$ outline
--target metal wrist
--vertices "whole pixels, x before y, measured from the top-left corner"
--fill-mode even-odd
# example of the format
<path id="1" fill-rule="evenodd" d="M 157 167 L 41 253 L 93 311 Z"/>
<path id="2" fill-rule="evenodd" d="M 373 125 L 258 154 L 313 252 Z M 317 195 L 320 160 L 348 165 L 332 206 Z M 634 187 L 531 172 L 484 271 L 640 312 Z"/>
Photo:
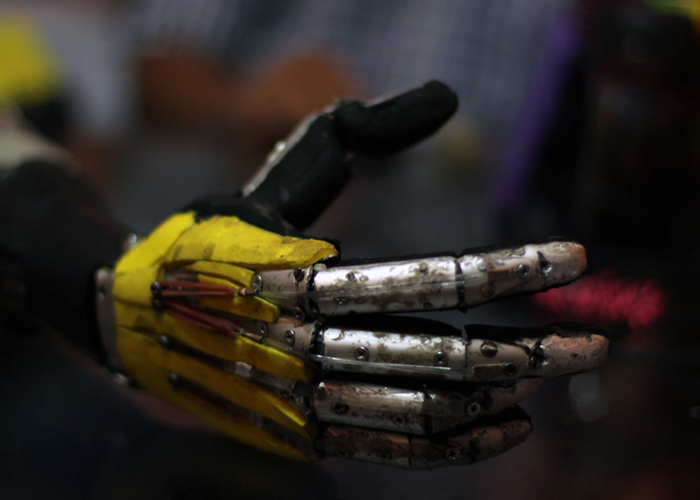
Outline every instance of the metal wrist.
<path id="1" fill-rule="evenodd" d="M 117 340 L 117 327 L 116 316 L 114 308 L 113 287 L 115 278 L 113 270 L 109 268 L 104 267 L 98 269 L 95 276 L 96 286 L 96 313 L 99 333 L 105 354 L 105 361 L 108 368 L 113 371 L 120 373 L 124 373 L 124 368 L 119 351 Z"/>

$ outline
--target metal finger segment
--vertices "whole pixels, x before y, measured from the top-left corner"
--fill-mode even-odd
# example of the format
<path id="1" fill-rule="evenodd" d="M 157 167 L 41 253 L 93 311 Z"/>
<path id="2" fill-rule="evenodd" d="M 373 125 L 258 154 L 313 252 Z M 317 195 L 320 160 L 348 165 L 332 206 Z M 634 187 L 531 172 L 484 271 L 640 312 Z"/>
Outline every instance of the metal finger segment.
<path id="1" fill-rule="evenodd" d="M 599 328 L 583 325 L 562 324 L 539 328 L 503 328 L 483 326 L 468 327 L 466 337 L 424 335 L 415 333 L 393 333 L 382 331 L 354 330 L 332 327 L 320 331 L 315 353 L 311 356 L 325 371 L 363 373 L 377 375 L 408 377 L 422 377 L 460 381 L 481 381 L 510 380 L 522 377 L 550 377 L 593 369 L 603 363 L 608 353 L 609 341 Z M 491 332 L 502 340 L 489 340 Z M 471 337 L 472 330 L 481 336 Z M 507 340 L 501 334 L 505 329 Z"/>
<path id="2" fill-rule="evenodd" d="M 386 430 L 418 435 L 425 435 L 444 431 L 461 426 L 481 417 L 495 414 L 528 398 L 541 385 L 542 379 L 524 379 L 504 385 L 481 384 L 466 388 L 462 391 L 450 390 L 398 388 L 366 383 L 342 381 L 327 381 L 319 383 L 313 392 L 312 405 L 320 422 Z"/>
<path id="3" fill-rule="evenodd" d="M 287 310 L 299 309 L 310 315 L 336 316 L 357 313 L 403 312 L 472 307 L 497 298 L 520 293 L 531 293 L 568 283 L 581 275 L 586 265 L 585 250 L 580 244 L 568 241 L 553 241 L 454 257 L 446 255 L 391 262 L 326 267 L 322 264 L 295 270 L 260 272 L 259 295 Z"/>
<path id="4" fill-rule="evenodd" d="M 490 458 L 505 452 L 524 441 L 531 431 L 531 424 L 519 411 L 519 417 L 476 426 L 454 434 L 449 433 L 433 436 L 421 437 L 346 426 L 331 426 L 323 431 L 323 444 L 326 456 L 333 457 L 341 457 L 409 469 L 423 470 L 452 465 L 467 465 Z"/>

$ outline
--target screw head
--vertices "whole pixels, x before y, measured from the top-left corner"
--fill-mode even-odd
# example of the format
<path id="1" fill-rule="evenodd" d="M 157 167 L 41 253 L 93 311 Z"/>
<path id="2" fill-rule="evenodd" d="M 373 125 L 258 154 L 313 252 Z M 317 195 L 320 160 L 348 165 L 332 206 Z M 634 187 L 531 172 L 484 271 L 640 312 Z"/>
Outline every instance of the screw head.
<path id="1" fill-rule="evenodd" d="M 284 334 L 284 339 L 286 343 L 290 346 L 293 346 L 295 342 L 295 332 L 292 330 L 286 330 Z"/>
<path id="2" fill-rule="evenodd" d="M 354 352 L 354 356 L 357 360 L 361 361 L 365 361 L 369 360 L 369 354 L 370 356 L 369 349 L 364 346 L 360 346 L 356 348 Z"/>
<path id="3" fill-rule="evenodd" d="M 453 446 L 446 449 L 445 454 L 446 459 L 449 461 L 454 461 L 459 460 L 462 456 L 462 451 L 457 447 Z"/>
<path id="4" fill-rule="evenodd" d="M 251 283 L 252 287 L 258 291 L 262 290 L 263 284 L 263 279 L 261 275 L 257 274 L 255 275 L 254 275 L 251 281 Z"/>
<path id="5" fill-rule="evenodd" d="M 158 344 L 164 349 L 168 349 L 172 346 L 172 342 L 169 336 L 165 335 L 160 335 L 158 338 Z"/>
<path id="6" fill-rule="evenodd" d="M 298 320 L 302 322 L 305 318 L 305 314 L 303 310 L 299 307 L 296 307 L 293 312 L 293 317 Z"/>
<path id="7" fill-rule="evenodd" d="M 344 403 L 340 402 L 335 402 L 332 408 L 332 411 L 338 415 L 342 415 L 346 413 L 349 409 L 348 405 Z"/>
<path id="8" fill-rule="evenodd" d="M 524 264 L 519 264 L 516 269 L 516 273 L 520 279 L 527 279 L 530 275 L 530 268 L 528 265 Z"/>
<path id="9" fill-rule="evenodd" d="M 518 370 L 516 366 L 512 363 L 503 363 L 502 367 L 503 373 L 505 376 L 512 377 L 516 375 Z"/>
<path id="10" fill-rule="evenodd" d="M 474 416 L 480 413 L 482 408 L 480 404 L 479 403 L 474 401 L 470 403 L 467 407 L 467 414 L 470 416 Z"/>
<path id="11" fill-rule="evenodd" d="M 179 375 L 171 372 L 168 376 L 168 380 L 171 385 L 176 389 L 179 389 L 182 383 L 182 381 Z"/>
<path id="12" fill-rule="evenodd" d="M 496 344 L 490 341 L 482 342 L 480 349 L 481 354 L 485 357 L 490 358 L 494 357 L 498 352 L 498 348 Z"/>
<path id="13" fill-rule="evenodd" d="M 438 351 L 435 355 L 435 364 L 439 366 L 446 366 L 448 363 L 448 358 L 446 354 L 442 351 Z"/>

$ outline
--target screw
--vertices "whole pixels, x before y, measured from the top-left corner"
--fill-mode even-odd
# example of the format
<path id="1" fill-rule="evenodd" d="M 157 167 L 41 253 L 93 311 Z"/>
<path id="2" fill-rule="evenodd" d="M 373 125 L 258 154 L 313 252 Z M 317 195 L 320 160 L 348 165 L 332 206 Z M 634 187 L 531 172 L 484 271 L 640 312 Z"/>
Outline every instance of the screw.
<path id="1" fill-rule="evenodd" d="M 261 275 L 257 274 L 255 275 L 254 275 L 251 281 L 252 286 L 256 291 L 260 291 L 262 289 L 263 285 L 263 279 Z"/>
<path id="2" fill-rule="evenodd" d="M 517 368 L 513 363 L 505 363 L 502 365 L 502 369 L 505 376 L 511 377 L 517 374 L 518 369 Z"/>
<path id="3" fill-rule="evenodd" d="M 296 307 L 293 312 L 293 314 L 294 318 L 302 322 L 305 318 L 305 314 L 304 312 L 301 308 L 297 307 Z"/>
<path id="4" fill-rule="evenodd" d="M 491 358 L 495 356 L 498 352 L 498 347 L 492 342 L 483 342 L 480 348 L 481 354 L 485 357 Z"/>
<path id="5" fill-rule="evenodd" d="M 332 408 L 333 412 L 337 414 L 338 415 L 342 415 L 346 413 L 349 409 L 348 405 L 341 402 L 335 402 Z"/>
<path id="6" fill-rule="evenodd" d="M 476 415 L 481 412 L 481 405 L 477 402 L 473 402 L 468 405 L 467 410 L 467 415 L 472 416 Z"/>
<path id="7" fill-rule="evenodd" d="M 176 389 L 180 389 L 182 382 L 181 377 L 177 374 L 171 372 L 168 376 L 168 380 L 172 386 Z"/>
<path id="8" fill-rule="evenodd" d="M 158 338 L 158 342 L 160 346 L 164 349 L 168 349 L 171 347 L 172 343 L 171 338 L 166 335 L 160 335 Z"/>
<path id="9" fill-rule="evenodd" d="M 354 352 L 354 356 L 357 360 L 362 361 L 367 361 L 369 358 L 369 350 L 366 346 L 361 346 L 356 348 Z"/>
<path id="10" fill-rule="evenodd" d="M 437 351 L 435 355 L 435 364 L 439 366 L 446 366 L 448 361 L 448 359 L 446 355 L 443 351 Z"/>
<path id="11" fill-rule="evenodd" d="M 159 281 L 155 281 L 151 284 L 150 289 L 151 291 L 154 296 L 158 296 L 161 294 L 162 290 L 162 286 L 160 282 Z"/>
<path id="12" fill-rule="evenodd" d="M 293 346 L 295 342 L 295 332 L 292 330 L 287 330 L 284 334 L 284 339 L 286 343 L 290 346 Z"/>
<path id="13" fill-rule="evenodd" d="M 305 277 L 305 273 L 304 269 L 298 268 L 296 269 L 295 269 L 293 274 L 294 278 L 297 282 L 301 282 L 304 278 Z"/>
<path id="14" fill-rule="evenodd" d="M 530 269 L 529 265 L 521 264 L 517 267 L 516 272 L 517 276 L 522 279 L 526 279 L 529 277 L 530 273 Z"/>
<path id="15" fill-rule="evenodd" d="M 449 447 L 451 448 L 447 448 L 445 452 L 445 456 L 448 461 L 454 461 L 458 460 L 462 457 L 462 453 L 460 449 L 456 447 Z"/>

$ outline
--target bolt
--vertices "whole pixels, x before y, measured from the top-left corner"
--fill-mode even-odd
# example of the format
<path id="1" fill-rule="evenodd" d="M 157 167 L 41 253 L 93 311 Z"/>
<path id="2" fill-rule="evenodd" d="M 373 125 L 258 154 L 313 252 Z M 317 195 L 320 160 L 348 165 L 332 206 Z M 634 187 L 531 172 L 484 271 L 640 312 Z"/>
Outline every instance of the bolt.
<path id="1" fill-rule="evenodd" d="M 369 349 L 364 346 L 360 346 L 356 348 L 354 352 L 354 356 L 357 360 L 362 361 L 368 361 L 369 359 Z"/>
<path id="2" fill-rule="evenodd" d="M 172 343 L 171 338 L 166 335 L 160 335 L 158 338 L 158 342 L 160 346 L 164 349 L 168 349 L 171 347 Z"/>
<path id="3" fill-rule="evenodd" d="M 529 266 L 524 264 L 520 264 L 516 269 L 516 273 L 520 279 L 526 279 L 529 277 L 530 273 L 530 268 Z"/>
<path id="4" fill-rule="evenodd" d="M 446 355 L 443 351 L 437 351 L 435 355 L 435 364 L 439 366 L 446 366 L 448 362 L 448 359 Z"/>
<path id="5" fill-rule="evenodd" d="M 454 461 L 458 460 L 462 457 L 462 453 L 460 449 L 456 447 L 449 447 L 451 448 L 447 448 L 445 452 L 445 456 L 448 461 Z"/>
<path id="6" fill-rule="evenodd" d="M 165 309 L 165 305 L 162 301 L 155 299 L 153 299 L 151 303 L 154 310 L 158 312 L 163 312 Z"/>
<path id="7" fill-rule="evenodd" d="M 295 342 L 295 332 L 292 330 L 287 330 L 284 334 L 284 339 L 286 343 L 290 346 L 293 346 Z"/>
<path id="8" fill-rule="evenodd" d="M 303 321 L 305 319 L 305 315 L 304 311 L 300 308 L 296 307 L 293 312 L 293 317 L 299 321 Z"/>
<path id="9" fill-rule="evenodd" d="M 404 427 L 404 426 L 406 423 L 406 421 L 404 417 L 400 415 L 395 415 L 392 421 L 398 427 Z"/>
<path id="10" fill-rule="evenodd" d="M 349 409 L 348 405 L 341 402 L 335 402 L 332 408 L 332 411 L 338 415 L 344 415 Z"/>
<path id="11" fill-rule="evenodd" d="M 490 358 L 495 357 L 498 352 L 498 347 L 492 342 L 482 342 L 480 349 L 481 354 L 485 357 Z"/>
<path id="12" fill-rule="evenodd" d="M 182 382 L 181 377 L 177 374 L 171 372 L 168 376 L 168 380 L 172 386 L 176 389 L 180 389 Z"/>
<path id="13" fill-rule="evenodd" d="M 154 296 L 158 296 L 161 294 L 162 290 L 162 286 L 160 282 L 159 281 L 155 281 L 151 284 L 150 288 L 151 292 Z"/>
<path id="14" fill-rule="evenodd" d="M 295 269 L 293 274 L 294 278 L 297 282 L 301 282 L 304 278 L 305 277 L 305 273 L 304 269 L 298 268 L 296 269 Z"/>
<path id="15" fill-rule="evenodd" d="M 516 366 L 512 363 L 503 363 L 502 365 L 502 369 L 505 376 L 512 377 L 516 375 L 518 370 Z"/>
<path id="16" fill-rule="evenodd" d="M 263 279 L 261 275 L 257 274 L 255 275 L 254 275 L 251 281 L 252 286 L 256 291 L 260 291 L 262 289 L 263 285 Z"/>
<path id="17" fill-rule="evenodd" d="M 467 414 L 470 416 L 474 416 L 480 413 L 481 411 L 481 405 L 477 402 L 473 402 L 468 405 L 467 410 Z"/>

